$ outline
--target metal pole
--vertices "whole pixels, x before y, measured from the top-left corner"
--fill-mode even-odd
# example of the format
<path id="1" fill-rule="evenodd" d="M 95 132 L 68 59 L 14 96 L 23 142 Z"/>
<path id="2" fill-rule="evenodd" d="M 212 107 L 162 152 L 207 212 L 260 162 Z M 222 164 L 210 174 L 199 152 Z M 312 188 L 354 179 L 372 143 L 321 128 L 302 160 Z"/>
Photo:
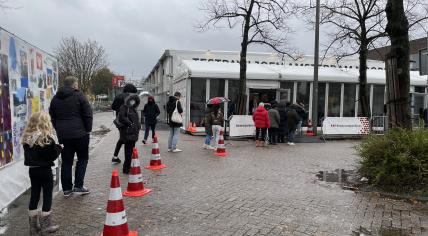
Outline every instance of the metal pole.
<path id="1" fill-rule="evenodd" d="M 318 119 L 318 79 L 319 57 L 319 36 L 320 14 L 320 0 L 316 0 L 316 14 L 315 35 L 315 43 L 314 64 L 314 75 L 312 99 L 312 111 L 313 131 L 314 135 L 317 135 Z"/>

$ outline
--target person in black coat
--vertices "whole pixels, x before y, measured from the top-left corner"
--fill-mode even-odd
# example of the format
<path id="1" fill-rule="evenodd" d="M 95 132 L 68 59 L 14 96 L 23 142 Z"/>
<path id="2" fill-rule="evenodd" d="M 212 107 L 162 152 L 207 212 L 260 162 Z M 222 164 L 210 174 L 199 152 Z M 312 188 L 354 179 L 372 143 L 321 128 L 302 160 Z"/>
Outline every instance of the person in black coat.
<path id="1" fill-rule="evenodd" d="M 177 112 L 181 115 L 183 111 L 180 100 L 181 96 L 181 92 L 175 92 L 174 96 L 170 96 L 167 105 L 168 123 L 170 127 L 170 132 L 168 142 L 168 151 L 173 152 L 181 152 L 182 150 L 176 148 L 178 147 L 176 147 L 178 140 L 180 129 L 183 125 L 182 123 L 173 122 L 171 119 L 176 108 Z"/>
<path id="2" fill-rule="evenodd" d="M 29 208 L 29 213 L 30 235 L 36 235 L 41 227 L 42 233 L 52 233 L 58 230 L 60 226 L 52 225 L 51 217 L 51 213 L 53 185 L 53 176 L 51 167 L 54 166 L 54 162 L 58 157 L 62 148 L 56 139 L 49 114 L 45 112 L 38 112 L 32 114 L 29 121 L 26 126 L 22 136 L 22 143 L 24 151 L 24 165 L 29 167 L 29 174 L 31 186 L 31 192 Z M 39 220 L 38 203 L 40 198 L 40 194 L 43 190 L 43 201 L 42 210 Z"/>
<path id="3" fill-rule="evenodd" d="M 125 99 L 125 103 L 120 107 L 118 117 L 119 122 L 123 125 L 119 130 L 120 132 L 120 137 L 121 141 L 125 144 L 125 150 L 124 152 L 125 156 L 125 160 L 123 166 L 123 174 L 129 174 L 131 162 L 132 153 L 139 136 L 139 131 L 141 126 L 138 114 L 136 109 L 140 103 L 140 98 L 136 95 L 130 95 Z"/>
<path id="4" fill-rule="evenodd" d="M 64 81 L 64 87 L 60 88 L 56 95 L 53 98 L 50 104 L 49 111 L 53 125 L 59 138 L 59 142 L 64 145 L 61 155 L 62 159 L 61 172 L 61 179 L 64 196 L 69 196 L 73 193 L 80 194 L 86 194 L 91 193 L 84 186 L 84 179 L 89 156 L 89 149 L 90 133 L 92 129 L 93 116 L 91 107 L 86 97 L 78 88 L 78 78 L 71 76 L 67 76 Z M 77 160 L 75 174 L 74 189 L 72 181 L 72 170 L 75 152 L 77 155 Z"/>
<path id="5" fill-rule="evenodd" d="M 143 113 L 145 120 L 145 131 L 144 138 L 142 142 L 146 144 L 149 133 L 150 127 L 152 131 L 152 138 L 156 137 L 155 136 L 155 130 L 157 122 L 157 117 L 159 116 L 160 112 L 158 105 L 156 104 L 153 96 L 148 96 L 148 101 L 145 105 L 143 109 Z"/>
<path id="6" fill-rule="evenodd" d="M 138 91 L 136 87 L 132 84 L 126 84 L 123 89 L 123 92 L 115 97 L 111 107 L 115 112 L 116 118 L 119 113 L 119 111 L 120 107 L 124 104 L 125 100 L 128 96 L 132 94 L 136 94 Z M 121 163 L 121 161 L 118 157 L 121 147 L 124 144 L 120 138 L 119 138 L 116 144 L 116 145 L 112 159 L 112 162 L 117 163 Z"/>
<path id="7" fill-rule="evenodd" d="M 278 142 L 281 143 L 285 143 L 287 132 L 287 119 L 286 104 L 284 103 L 279 103 L 278 106 L 278 111 L 280 115 L 280 122 L 278 130 Z"/>

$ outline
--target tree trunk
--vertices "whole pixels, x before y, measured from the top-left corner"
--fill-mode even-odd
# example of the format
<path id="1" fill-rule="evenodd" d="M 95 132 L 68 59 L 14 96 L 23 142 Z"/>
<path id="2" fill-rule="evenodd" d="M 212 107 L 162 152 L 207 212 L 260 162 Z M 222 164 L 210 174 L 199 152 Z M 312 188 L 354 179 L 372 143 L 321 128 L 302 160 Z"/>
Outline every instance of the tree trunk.
<path id="1" fill-rule="evenodd" d="M 388 96 L 387 101 L 388 114 L 390 119 L 390 125 L 393 127 L 399 127 L 411 129 L 410 92 L 410 64 L 408 28 L 409 24 L 405 14 L 402 0 L 388 0 L 386 8 L 386 13 L 388 21 L 386 29 L 391 41 L 391 50 L 386 59 L 387 92 Z"/>
<path id="2" fill-rule="evenodd" d="M 359 116 L 370 118 L 371 117 L 370 100 L 369 101 L 370 93 L 367 84 L 367 62 L 368 44 L 366 41 L 362 40 L 360 45 L 359 60 L 359 107 L 361 108 L 361 112 L 357 112 Z M 366 37 L 363 35 L 362 33 L 362 37 Z"/>
<path id="3" fill-rule="evenodd" d="M 250 28 L 251 17 L 252 11 L 254 4 L 254 0 L 251 0 L 245 21 L 242 38 L 240 57 L 240 72 L 239 89 L 238 93 L 237 114 L 241 115 L 245 114 L 246 106 L 246 101 L 247 97 L 246 90 L 246 78 L 247 62 L 246 58 L 248 45 L 248 35 Z"/>

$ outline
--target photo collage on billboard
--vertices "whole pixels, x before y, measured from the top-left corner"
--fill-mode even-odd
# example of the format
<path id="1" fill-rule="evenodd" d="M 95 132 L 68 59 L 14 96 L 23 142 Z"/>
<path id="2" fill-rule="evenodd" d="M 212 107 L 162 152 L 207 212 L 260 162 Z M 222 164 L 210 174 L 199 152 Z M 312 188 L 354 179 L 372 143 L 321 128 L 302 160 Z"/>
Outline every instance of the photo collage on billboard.
<path id="1" fill-rule="evenodd" d="M 0 167 L 22 158 L 23 152 L 20 140 L 27 121 L 31 114 L 43 110 L 47 110 L 50 100 L 57 90 L 58 82 L 57 64 L 54 57 L 31 45 L 4 30 L 0 29 L 0 58 L 1 68 L 0 73 L 1 81 L 0 114 L 1 121 L 0 129 L 1 133 L 0 142 Z"/>

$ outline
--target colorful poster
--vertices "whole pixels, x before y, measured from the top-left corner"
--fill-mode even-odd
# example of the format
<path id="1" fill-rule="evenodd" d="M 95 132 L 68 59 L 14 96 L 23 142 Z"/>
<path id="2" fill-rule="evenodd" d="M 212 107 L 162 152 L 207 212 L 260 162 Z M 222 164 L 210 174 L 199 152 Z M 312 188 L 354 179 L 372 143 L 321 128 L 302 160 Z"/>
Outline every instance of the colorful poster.
<path id="1" fill-rule="evenodd" d="M 12 120 L 11 115 L 9 86 L 8 63 L 8 59 L 7 55 L 0 55 L 0 117 L 0 167 L 5 165 L 11 162 L 13 158 L 12 130 Z"/>
<path id="2" fill-rule="evenodd" d="M 28 77 L 28 66 L 27 53 L 24 51 L 20 50 L 20 59 L 21 75 L 23 77 Z"/>
<path id="3" fill-rule="evenodd" d="M 38 52 L 36 52 L 36 68 L 39 70 L 43 70 L 43 61 L 42 54 Z"/>
<path id="4" fill-rule="evenodd" d="M 37 95 L 37 97 L 33 97 L 31 100 L 32 106 L 31 104 L 32 108 L 32 113 L 34 113 L 39 112 L 40 108 L 40 99 Z"/>

